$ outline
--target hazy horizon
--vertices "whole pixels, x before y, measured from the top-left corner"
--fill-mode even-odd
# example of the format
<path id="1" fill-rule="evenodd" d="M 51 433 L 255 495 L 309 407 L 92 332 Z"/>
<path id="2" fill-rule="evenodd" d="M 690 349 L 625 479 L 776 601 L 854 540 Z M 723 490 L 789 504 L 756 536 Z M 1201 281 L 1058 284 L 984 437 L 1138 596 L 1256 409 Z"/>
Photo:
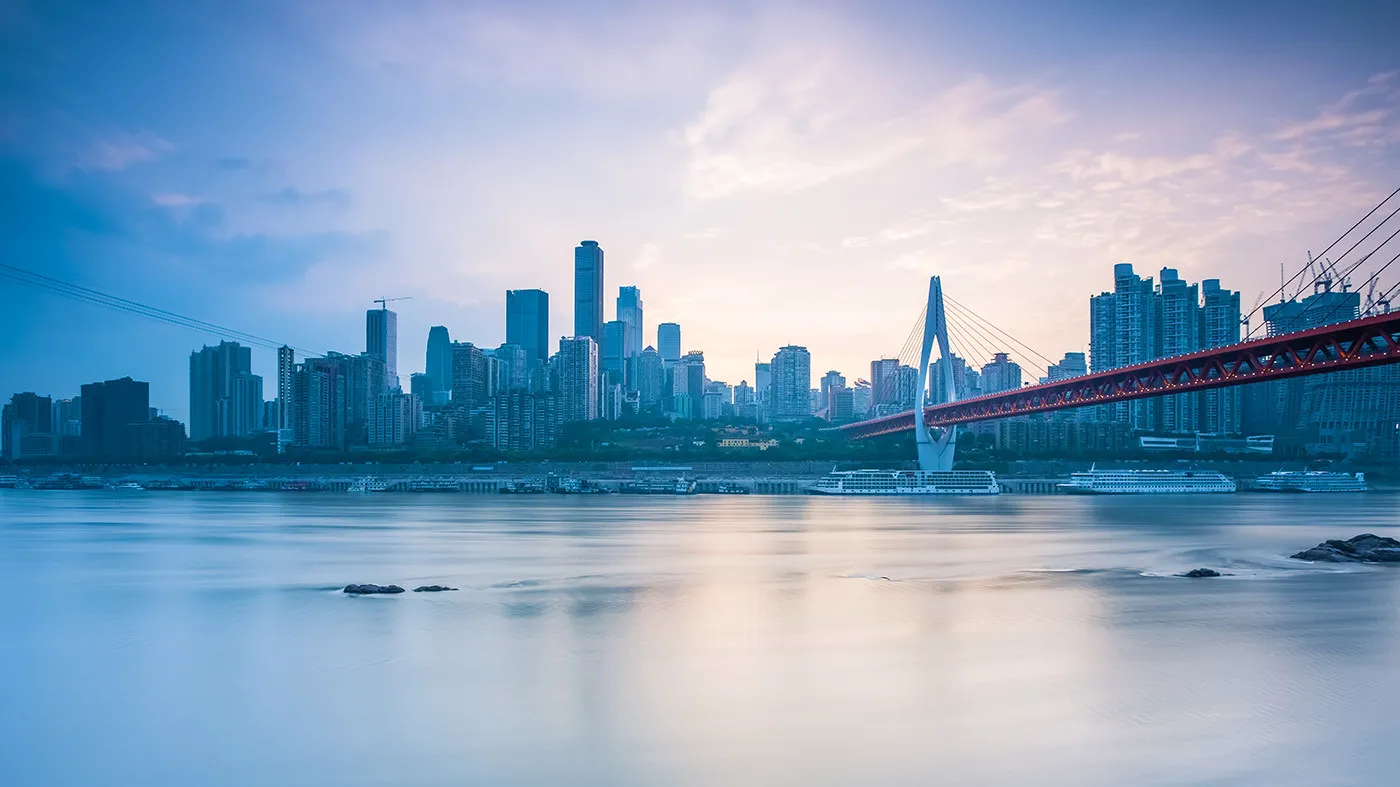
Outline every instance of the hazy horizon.
<path id="1" fill-rule="evenodd" d="M 1147 277 L 1166 267 L 1240 291 L 1244 310 L 1276 287 L 1280 262 L 1291 272 L 1400 183 L 1400 59 L 1393 42 L 1400 9 L 1360 3 L 1309 9 L 1258 2 L 1145 9 L 1101 3 L 984 3 L 967 10 L 915 3 L 761 4 L 368 3 L 122 4 L 0 2 L 0 194 L 4 194 L 3 262 L 304 348 L 363 351 L 365 312 L 379 296 L 398 296 L 400 375 L 422 370 L 429 325 L 488 348 L 504 341 L 504 290 L 535 287 L 550 292 L 552 336 L 573 334 L 572 248 L 587 237 L 605 248 L 609 320 L 619 285 L 641 287 L 648 344 L 663 320 L 681 324 L 684 349 L 704 351 L 710 377 L 736 384 L 783 344 L 808 346 L 815 380 L 828 369 L 863 378 L 871 359 L 897 353 L 920 310 L 927 276 L 941 274 L 947 292 L 1051 358 L 1087 348 L 1088 297 L 1112 286 L 1112 264 L 1127 261 Z M 7 298 L 0 324 L 0 398 L 25 389 L 67 398 L 86 382 L 128 375 L 151 382 L 151 403 L 185 421 L 189 352 L 218 338 L 0 281 Z M 254 349 L 254 371 L 274 378 L 274 352 Z"/>

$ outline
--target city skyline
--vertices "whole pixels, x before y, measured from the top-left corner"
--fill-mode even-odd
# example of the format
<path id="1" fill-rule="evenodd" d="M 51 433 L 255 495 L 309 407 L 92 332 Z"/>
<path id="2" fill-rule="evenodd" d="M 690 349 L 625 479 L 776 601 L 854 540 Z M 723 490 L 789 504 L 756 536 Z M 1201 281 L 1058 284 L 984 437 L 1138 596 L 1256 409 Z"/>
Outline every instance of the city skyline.
<path id="1" fill-rule="evenodd" d="M 401 378 L 421 370 L 421 339 L 434 324 L 488 348 L 504 340 L 501 293 L 522 286 L 552 292 L 551 325 L 573 325 L 569 247 L 595 237 L 611 257 L 605 302 L 621 283 L 642 288 L 652 319 L 685 326 L 685 350 L 703 350 L 711 376 L 733 382 L 752 376 L 753 355 L 797 342 L 812 349 L 815 367 L 853 375 L 873 358 L 892 353 L 912 321 L 898 299 L 930 273 L 944 275 L 952 295 L 1048 354 L 1087 350 L 1086 294 L 1099 291 L 1101 271 L 1117 262 L 1177 270 L 1189 281 L 1220 277 L 1250 305 L 1284 261 L 1292 270 L 1369 205 L 1397 173 L 1395 121 L 1400 84 L 1383 17 L 1243 5 L 1227 11 L 1135 10 L 1081 3 L 1050 13 L 1027 4 L 1013 14 L 875 4 L 857 10 L 599 9 L 583 24 L 566 9 L 425 5 L 388 19 L 371 10 L 339 14 L 330 24 L 315 4 L 267 7 L 257 26 L 208 12 L 73 16 L 42 6 L 14 10 L 3 39 L 34 89 L 5 86 L 0 187 L 16 210 L 2 242 L 6 258 L 23 267 L 304 347 L 357 353 L 361 314 L 381 295 L 415 297 L 400 310 Z M 214 338 L 26 290 L 21 302 L 0 316 L 0 388 L 74 396 L 79 383 L 131 375 L 151 382 L 151 401 L 186 421 L 184 357 Z M 95 68 L 138 27 L 165 42 L 113 73 Z M 580 63 L 590 26 L 635 44 Z M 496 121 L 479 121 L 452 106 L 429 118 L 415 109 L 464 94 Z M 360 99 L 336 107 L 317 97 L 338 84 L 364 85 Z M 111 99 L 99 102 L 73 69 L 102 74 Z M 298 73 L 302 79 L 215 76 L 252 61 L 262 76 Z M 141 89 L 156 74 L 177 74 L 167 93 L 154 99 Z M 276 380 L 275 356 L 255 350 L 253 373 Z M 264 106 L 268 123 L 249 124 L 243 102 Z M 1066 56 L 1050 71 L 1035 58 L 1050 48 Z M 267 51 L 279 35 L 307 46 Z"/>

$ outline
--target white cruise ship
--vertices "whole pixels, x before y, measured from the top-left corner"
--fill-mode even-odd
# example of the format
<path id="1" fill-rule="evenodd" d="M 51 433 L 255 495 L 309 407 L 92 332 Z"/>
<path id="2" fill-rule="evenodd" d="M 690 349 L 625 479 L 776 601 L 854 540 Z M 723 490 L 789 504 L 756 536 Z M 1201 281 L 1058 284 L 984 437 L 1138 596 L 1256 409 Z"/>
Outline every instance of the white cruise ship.
<path id="1" fill-rule="evenodd" d="M 1363 473 L 1352 474 L 1320 471 L 1277 471 L 1257 478 L 1258 487 L 1263 490 L 1282 492 L 1363 492 L 1368 490 Z"/>
<path id="2" fill-rule="evenodd" d="M 905 496 L 918 495 L 995 495 L 1000 493 L 1000 487 L 991 471 L 967 470 L 948 471 L 906 470 L 893 471 L 881 470 L 855 470 L 851 471 L 835 471 L 819 480 L 809 491 L 813 494 L 830 495 L 857 495 L 870 496 L 893 495 Z"/>
<path id="3" fill-rule="evenodd" d="M 1233 480 L 1216 471 L 1134 470 L 1102 470 L 1092 469 L 1086 472 L 1071 473 L 1071 482 L 1058 485 L 1067 492 L 1079 494 L 1175 494 L 1232 493 L 1236 491 L 1236 485 Z"/>

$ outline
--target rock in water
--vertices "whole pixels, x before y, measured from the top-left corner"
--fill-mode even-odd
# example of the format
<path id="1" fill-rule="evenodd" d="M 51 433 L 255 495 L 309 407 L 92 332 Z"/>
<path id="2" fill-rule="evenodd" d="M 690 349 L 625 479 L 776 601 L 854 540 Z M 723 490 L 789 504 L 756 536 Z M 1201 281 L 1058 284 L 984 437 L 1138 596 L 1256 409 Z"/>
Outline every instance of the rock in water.
<path id="1" fill-rule="evenodd" d="M 1218 577 L 1222 576 L 1220 572 L 1207 568 L 1197 568 L 1180 575 L 1189 578 L 1201 578 Z"/>
<path id="2" fill-rule="evenodd" d="M 413 592 L 433 592 L 456 591 L 459 589 L 440 585 L 427 585 L 414 588 Z"/>
<path id="3" fill-rule="evenodd" d="M 343 592 L 347 594 L 359 595 L 376 594 L 394 594 L 403 593 L 404 589 L 396 585 L 387 585 L 383 586 L 372 584 L 350 584 L 345 587 Z"/>
<path id="4" fill-rule="evenodd" d="M 1307 550 L 1294 554 L 1291 558 L 1314 562 L 1400 562 L 1400 540 L 1368 534 L 1359 535 L 1347 540 L 1331 539 Z"/>

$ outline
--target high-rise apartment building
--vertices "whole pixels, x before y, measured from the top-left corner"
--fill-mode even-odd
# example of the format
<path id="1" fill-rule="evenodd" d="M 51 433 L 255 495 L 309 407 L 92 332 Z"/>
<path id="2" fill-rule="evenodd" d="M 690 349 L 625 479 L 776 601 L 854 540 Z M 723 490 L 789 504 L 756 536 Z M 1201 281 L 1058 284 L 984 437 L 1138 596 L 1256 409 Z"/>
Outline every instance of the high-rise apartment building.
<path id="1" fill-rule="evenodd" d="M 53 429 L 60 437 L 75 438 L 81 436 L 81 396 L 67 399 L 53 401 Z"/>
<path id="2" fill-rule="evenodd" d="M 487 437 L 495 449 L 506 452 L 529 452 L 546 450 L 555 446 L 557 418 L 556 407 L 557 397 L 552 394 L 537 394 L 524 391 L 515 391 L 492 398 L 486 426 Z"/>
<path id="3" fill-rule="evenodd" d="M 31 391 L 13 395 L 9 403 L 0 408 L 0 456 L 13 460 L 28 456 L 57 454 L 59 445 L 58 432 L 54 424 L 54 407 L 51 397 L 39 396 Z"/>
<path id="4" fill-rule="evenodd" d="M 772 394 L 771 411 L 775 420 L 800 420 L 812 417 L 810 389 L 811 384 L 810 363 L 810 354 L 805 347 L 792 345 L 780 348 L 771 361 L 772 379 Z"/>
<path id="5" fill-rule="evenodd" d="M 595 344 L 601 346 L 603 338 L 604 310 L 604 252 L 595 240 L 584 240 L 575 250 L 575 263 L 574 334 L 575 338 L 586 336 L 592 338 Z"/>
<path id="6" fill-rule="evenodd" d="M 81 438 L 83 454 L 88 458 L 108 460 L 126 458 L 132 454 L 132 447 L 126 441 L 126 426 L 151 420 L 149 401 L 149 384 L 127 377 L 118 379 L 86 384 L 81 387 L 83 432 Z"/>
<path id="7" fill-rule="evenodd" d="M 901 365 L 899 360 L 894 358 L 884 358 L 871 361 L 869 382 L 871 387 L 871 405 L 872 411 L 882 405 L 889 405 L 892 411 L 897 411 L 900 403 L 899 369 Z"/>
<path id="8" fill-rule="evenodd" d="M 293 442 L 298 448 L 341 451 L 346 449 L 347 395 L 346 364 L 335 357 L 308 358 L 296 367 L 292 380 Z M 339 356 L 348 359 L 354 356 Z"/>
<path id="9" fill-rule="evenodd" d="M 1224 347 L 1239 343 L 1241 336 L 1241 306 L 1239 292 L 1222 288 L 1218 279 L 1206 279 L 1201 282 L 1202 299 L 1200 340 L 1202 348 Z M 1243 430 L 1242 418 L 1244 390 L 1241 386 L 1208 390 L 1200 393 L 1200 427 L 1202 431 L 1221 434 L 1241 434 Z"/>
<path id="10" fill-rule="evenodd" d="M 1158 301 L 1151 277 L 1140 277 L 1135 274 L 1131 264 L 1119 263 L 1114 265 L 1115 289 L 1090 298 L 1091 327 L 1090 356 L 1091 371 L 1098 372 L 1153 360 L 1157 357 L 1159 324 Z M 1100 419 L 1129 424 L 1134 429 L 1148 430 L 1157 429 L 1159 406 L 1155 399 L 1148 398 L 1106 405 Z"/>
<path id="11" fill-rule="evenodd" d="M 1009 358 L 1006 353 L 995 353 L 992 360 L 981 368 L 981 382 L 983 395 L 1019 389 L 1022 385 L 1022 370 L 1020 366 Z"/>
<path id="12" fill-rule="evenodd" d="M 597 420 L 601 404 L 598 344 L 589 336 L 561 337 L 559 353 L 556 357 L 556 367 L 559 386 L 557 405 L 559 423 Z"/>
<path id="13" fill-rule="evenodd" d="M 634 360 L 635 383 L 640 407 L 650 410 L 657 408 L 661 403 L 664 395 L 665 371 L 661 357 L 655 348 L 648 346 Z"/>
<path id="14" fill-rule="evenodd" d="M 820 410 L 830 422 L 832 419 L 832 402 L 833 392 L 846 389 L 846 378 L 837 371 L 830 370 L 822 377 L 820 383 Z"/>
<path id="15" fill-rule="evenodd" d="M 1082 376 L 1088 374 L 1088 368 L 1086 354 L 1081 352 L 1066 352 L 1060 362 L 1048 366 L 1047 375 L 1041 382 L 1054 382 Z"/>
<path id="16" fill-rule="evenodd" d="M 526 351 L 520 345 L 506 343 L 489 352 L 496 364 L 496 371 L 492 378 L 491 396 L 518 390 L 528 390 L 530 368 Z"/>
<path id="17" fill-rule="evenodd" d="M 189 440 L 196 442 L 217 438 L 245 437 L 260 429 L 262 418 L 262 378 L 251 372 L 251 349 L 236 342 L 223 341 L 217 346 L 207 346 L 191 353 L 189 364 L 189 395 L 190 399 Z"/>
<path id="18" fill-rule="evenodd" d="M 383 391 L 392 390 L 400 387 L 397 368 L 397 314 L 385 307 L 379 309 L 367 310 L 366 315 L 366 353 L 377 358 L 383 362 Z"/>
<path id="19" fill-rule="evenodd" d="M 451 402 L 454 407 L 469 410 L 485 407 L 492 392 L 490 388 L 488 361 L 483 351 L 470 342 L 453 342 L 451 346 L 452 358 L 452 397 Z"/>
<path id="20" fill-rule="evenodd" d="M 682 354 L 681 327 L 676 323 L 667 322 L 658 325 L 657 334 L 657 343 L 656 348 L 662 360 L 668 367 L 679 361 Z"/>
<path id="21" fill-rule="evenodd" d="M 532 366 L 545 363 L 549 357 L 549 297 L 547 292 L 535 288 L 506 291 L 506 343 L 520 346 L 525 351 L 527 362 Z"/>
<path id="22" fill-rule="evenodd" d="M 1196 351 L 1202 347 L 1200 333 L 1201 325 L 1199 289 L 1181 279 L 1175 269 L 1165 267 L 1160 271 L 1157 291 L 1158 345 L 1153 357 L 1171 357 Z M 1160 429 L 1173 433 L 1193 433 L 1199 430 L 1200 399 L 1196 392 L 1162 396 L 1158 402 Z"/>
<path id="23" fill-rule="evenodd" d="M 624 286 L 619 288 L 619 294 L 616 305 L 617 319 L 627 326 L 624 338 L 624 357 L 629 359 L 637 356 L 644 346 L 643 304 L 639 288 L 635 286 Z"/>
<path id="24" fill-rule="evenodd" d="M 292 408 L 294 400 L 293 391 L 293 376 L 295 372 L 295 353 L 291 347 L 284 345 L 278 349 L 277 362 L 278 377 L 277 386 L 278 421 L 273 427 L 278 429 L 289 430 L 294 428 L 294 420 Z"/>
<path id="25" fill-rule="evenodd" d="M 426 347 L 425 372 L 427 379 L 426 388 L 427 392 L 420 403 L 424 406 L 441 406 L 447 404 L 450 400 L 452 384 L 452 354 L 450 334 L 446 326 L 432 326 L 429 331 Z"/>
<path id="26" fill-rule="evenodd" d="M 390 391 L 378 395 L 370 407 L 368 423 L 368 442 L 371 446 L 384 448 L 407 446 L 422 424 L 422 405 L 418 396 L 397 391 Z"/>

